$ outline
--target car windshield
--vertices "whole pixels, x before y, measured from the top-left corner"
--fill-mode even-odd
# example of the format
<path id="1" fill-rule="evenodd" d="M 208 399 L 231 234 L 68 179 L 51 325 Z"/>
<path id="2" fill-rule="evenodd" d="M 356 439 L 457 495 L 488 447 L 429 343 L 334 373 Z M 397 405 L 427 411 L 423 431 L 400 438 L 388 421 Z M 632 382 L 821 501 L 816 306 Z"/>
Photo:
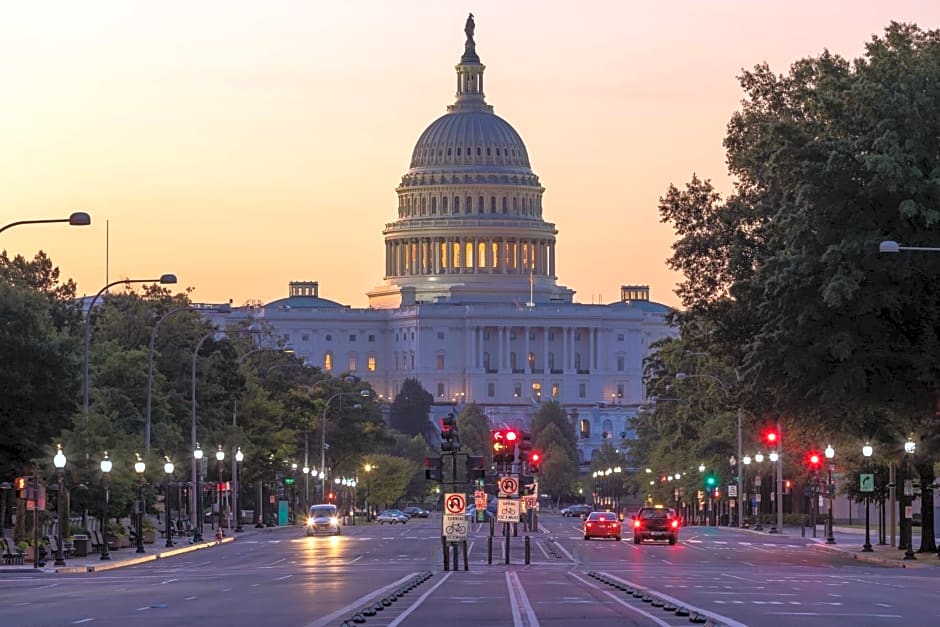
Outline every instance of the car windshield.
<path id="1" fill-rule="evenodd" d="M 336 507 L 331 505 L 327 506 L 312 506 L 310 509 L 310 517 L 316 518 L 317 517 L 331 517 L 336 515 Z"/>
<path id="2" fill-rule="evenodd" d="M 617 518 L 615 514 L 608 512 L 594 512 L 589 515 L 588 520 L 591 521 L 616 521 Z"/>
<path id="3" fill-rule="evenodd" d="M 641 511 L 641 517 L 645 519 L 661 519 L 669 517 L 669 511 L 662 509 L 646 509 Z"/>

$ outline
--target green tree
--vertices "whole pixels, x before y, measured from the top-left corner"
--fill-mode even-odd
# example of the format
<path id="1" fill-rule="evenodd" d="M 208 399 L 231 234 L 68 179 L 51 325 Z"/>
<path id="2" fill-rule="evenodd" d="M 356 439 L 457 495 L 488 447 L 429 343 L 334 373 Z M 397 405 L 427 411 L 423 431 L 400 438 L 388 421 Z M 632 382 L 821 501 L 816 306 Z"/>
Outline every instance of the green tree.
<path id="1" fill-rule="evenodd" d="M 406 495 L 407 488 L 419 467 L 416 463 L 404 457 L 378 454 L 369 456 L 369 461 L 375 469 L 363 481 L 367 483 L 366 487 L 368 491 L 370 503 L 388 506 L 395 503 Z"/>
<path id="2" fill-rule="evenodd" d="M 457 426 L 462 452 L 477 456 L 483 456 L 488 467 L 492 459 L 492 426 L 488 418 L 480 407 L 474 403 L 466 404 L 457 417 Z"/>
<path id="3" fill-rule="evenodd" d="M 552 443 L 559 445 L 566 451 L 566 457 L 577 467 L 579 456 L 574 427 L 561 405 L 553 400 L 542 403 L 539 409 L 530 421 L 529 428 L 536 448 L 546 452 Z M 543 432 L 550 429 L 548 437 Z"/>
<path id="4" fill-rule="evenodd" d="M 415 378 L 408 378 L 403 381 L 400 391 L 391 405 L 390 414 L 390 426 L 409 435 L 423 435 L 429 443 L 434 441 L 434 426 L 429 422 L 430 409 L 433 403 L 433 396 L 422 387 L 420 381 Z"/>
<path id="5" fill-rule="evenodd" d="M 577 463 L 569 456 L 565 447 L 556 441 L 551 441 L 545 451 L 538 479 L 540 492 L 551 495 L 557 507 L 560 507 L 561 500 L 567 497 L 573 493 L 573 484 L 577 477 Z"/>

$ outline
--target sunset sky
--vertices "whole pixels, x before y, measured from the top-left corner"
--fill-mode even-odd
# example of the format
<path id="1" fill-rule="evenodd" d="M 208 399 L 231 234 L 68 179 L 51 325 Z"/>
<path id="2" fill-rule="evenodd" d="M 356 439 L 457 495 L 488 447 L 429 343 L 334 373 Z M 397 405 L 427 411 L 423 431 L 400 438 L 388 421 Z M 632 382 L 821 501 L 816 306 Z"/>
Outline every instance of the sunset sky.
<path id="1" fill-rule="evenodd" d="M 659 221 L 657 202 L 670 183 L 682 186 L 695 173 L 729 192 L 722 142 L 727 122 L 743 96 L 736 79 L 741 70 L 766 61 L 776 73 L 786 73 L 793 61 L 828 49 L 850 59 L 861 55 L 868 40 L 892 20 L 917 23 L 922 29 L 940 28 L 940 1 L 769 2 L 709 0 L 451 1 L 106 1 L 59 2 L 6 2 L 0 12 L 0 224 L 18 220 L 64 217 L 76 209 L 92 214 L 93 226 L 23 225 L 0 234 L 0 249 L 30 257 L 42 248 L 83 293 L 95 293 L 109 280 L 176 274 L 195 302 L 266 302 L 285 296 L 290 280 L 318 280 L 321 296 L 358 307 L 367 305 L 366 292 L 382 282 L 384 266 L 383 226 L 397 217 L 397 187 L 419 134 L 452 103 L 467 13 L 475 13 L 477 51 L 486 67 L 486 101 L 522 135 L 534 170 L 545 187 L 544 217 L 558 227 L 557 282 L 576 290 L 576 302 L 614 302 L 622 284 L 650 284 L 653 300 L 676 306 L 676 276 L 666 268 L 674 233 Z M 106 222 L 110 222 L 110 252 L 106 266 Z"/>

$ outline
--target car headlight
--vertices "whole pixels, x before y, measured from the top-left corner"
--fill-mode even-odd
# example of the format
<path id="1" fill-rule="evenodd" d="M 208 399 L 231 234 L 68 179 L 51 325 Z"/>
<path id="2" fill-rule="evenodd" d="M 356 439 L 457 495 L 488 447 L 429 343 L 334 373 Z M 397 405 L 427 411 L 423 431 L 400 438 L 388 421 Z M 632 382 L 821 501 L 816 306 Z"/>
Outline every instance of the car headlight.
<path id="1" fill-rule="evenodd" d="M 308 526 L 312 526 L 314 523 L 314 519 L 309 517 L 308 517 L 306 521 L 306 525 Z"/>
<path id="2" fill-rule="evenodd" d="M 338 526 L 339 522 L 339 521 L 338 517 L 332 517 L 329 519 L 330 521 L 331 526 Z"/>

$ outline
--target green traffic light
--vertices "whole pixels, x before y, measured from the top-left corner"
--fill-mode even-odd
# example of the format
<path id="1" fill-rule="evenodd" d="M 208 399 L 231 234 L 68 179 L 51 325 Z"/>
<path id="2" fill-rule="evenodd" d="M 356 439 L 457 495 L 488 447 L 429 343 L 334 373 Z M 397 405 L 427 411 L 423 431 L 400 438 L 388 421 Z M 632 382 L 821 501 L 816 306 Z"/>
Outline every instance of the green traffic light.
<path id="1" fill-rule="evenodd" d="M 708 487 L 712 487 L 716 485 L 716 478 L 713 476 L 710 476 L 706 477 L 706 484 Z"/>

